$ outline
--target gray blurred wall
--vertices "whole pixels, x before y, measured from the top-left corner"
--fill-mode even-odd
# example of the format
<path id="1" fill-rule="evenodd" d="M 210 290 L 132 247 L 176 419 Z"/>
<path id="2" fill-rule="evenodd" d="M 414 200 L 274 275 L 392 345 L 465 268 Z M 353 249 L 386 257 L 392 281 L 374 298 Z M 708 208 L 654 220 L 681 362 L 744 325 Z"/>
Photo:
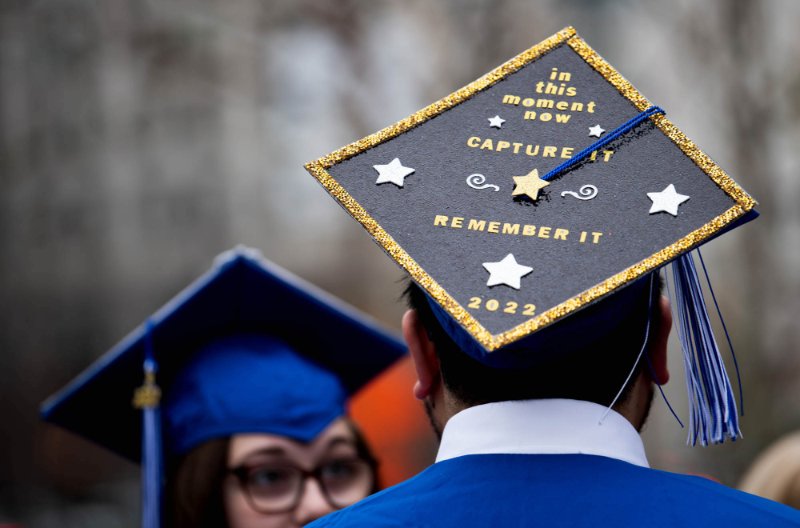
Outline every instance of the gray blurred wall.
<path id="1" fill-rule="evenodd" d="M 800 139 L 800 42 L 796 36 L 800 4 L 791 0 L 640 1 L 323 1 L 55 0 L 28 2 L 8 0 L 0 5 L 0 301 L 3 310 L 0 322 L 0 428 L 0 521 L 36 526 L 133 526 L 138 500 L 136 469 L 72 436 L 37 422 L 37 405 L 209 266 L 214 255 L 241 242 L 262 249 L 266 256 L 398 328 L 402 274 L 304 171 L 301 164 L 387 125 L 445 95 L 564 26 L 571 25 L 761 202 L 762 219 L 710 245 L 705 254 L 745 374 L 745 441 L 721 448 L 689 449 L 683 445 L 685 435 L 658 402 L 645 436 L 653 465 L 673 470 L 708 473 L 732 485 L 757 452 L 781 433 L 800 426 L 800 327 L 794 322 L 800 309 L 800 220 L 797 146 Z M 680 361 L 676 360 L 667 396 L 685 417 Z"/>

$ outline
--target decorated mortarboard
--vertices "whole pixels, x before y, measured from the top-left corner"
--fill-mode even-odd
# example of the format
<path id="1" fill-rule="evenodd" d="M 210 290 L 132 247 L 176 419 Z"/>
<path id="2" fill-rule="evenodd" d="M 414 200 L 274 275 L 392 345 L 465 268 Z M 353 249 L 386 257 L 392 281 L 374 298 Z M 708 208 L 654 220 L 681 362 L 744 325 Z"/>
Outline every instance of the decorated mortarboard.
<path id="1" fill-rule="evenodd" d="M 450 336 L 468 355 L 492 367 L 511 368 L 535 364 L 538 340 L 574 341 L 603 330 L 607 320 L 628 308 L 635 293 L 651 283 L 649 276 L 672 261 L 681 339 L 690 375 L 690 441 L 718 442 L 739 436 L 736 404 L 712 333 L 691 251 L 717 235 L 757 216 L 754 200 L 591 47 L 568 27 L 464 87 L 399 122 L 306 165 L 307 169 L 428 295 L 432 309 Z M 572 315 L 603 301 L 606 308 L 589 318 Z"/>
<path id="2" fill-rule="evenodd" d="M 255 249 L 237 248 L 218 256 L 212 268 L 161 308 L 144 323 L 42 406 L 42 417 L 132 460 L 143 462 L 143 526 L 152 527 L 159 525 L 163 457 L 179 457 L 207 440 L 243 433 L 268 433 L 308 442 L 344 413 L 347 399 L 406 352 L 403 342 L 363 314 L 263 258 Z"/>

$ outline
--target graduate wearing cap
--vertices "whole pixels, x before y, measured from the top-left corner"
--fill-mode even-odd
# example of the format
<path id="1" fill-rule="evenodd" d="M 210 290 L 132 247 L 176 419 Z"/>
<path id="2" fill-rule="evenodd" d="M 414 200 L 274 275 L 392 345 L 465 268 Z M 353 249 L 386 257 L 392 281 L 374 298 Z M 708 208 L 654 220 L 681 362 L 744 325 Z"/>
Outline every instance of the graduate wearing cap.
<path id="1" fill-rule="evenodd" d="M 307 165 L 307 169 L 411 277 L 403 330 L 418 376 L 413 392 L 423 402 L 441 442 L 435 464 L 415 477 L 311 524 L 321 526 L 800 526 L 800 512 L 726 487 L 706 479 L 650 469 L 640 435 L 656 391 L 668 381 L 667 340 L 675 317 L 688 381 L 688 443 L 706 445 L 741 438 L 738 410 L 742 403 L 729 378 L 711 327 L 709 309 L 700 284 L 707 274 L 697 246 L 756 217 L 754 200 L 582 39 L 568 27 L 454 93 L 391 126 Z M 670 264 L 672 279 L 666 282 L 659 271 Z"/>
<path id="2" fill-rule="evenodd" d="M 348 398 L 406 352 L 403 343 L 362 314 L 262 258 L 256 250 L 237 248 L 219 256 L 211 269 L 153 315 L 147 321 L 42 406 L 43 417 L 142 465 L 143 495 L 142 526 L 261 528 L 270 527 L 299 527 L 327 513 L 356 502 L 377 490 L 376 463 L 355 425 L 346 416 Z"/>

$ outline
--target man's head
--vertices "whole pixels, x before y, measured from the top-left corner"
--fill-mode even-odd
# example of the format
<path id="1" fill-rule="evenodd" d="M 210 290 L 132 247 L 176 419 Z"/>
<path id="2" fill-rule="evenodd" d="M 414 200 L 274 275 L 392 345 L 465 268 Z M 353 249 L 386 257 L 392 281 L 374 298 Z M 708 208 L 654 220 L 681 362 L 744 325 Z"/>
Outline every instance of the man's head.
<path id="1" fill-rule="evenodd" d="M 450 416 L 465 408 L 491 402 L 530 399 L 563 398 L 590 401 L 609 407 L 624 384 L 624 391 L 613 407 L 639 428 L 643 425 L 652 397 L 652 382 L 666 383 L 669 376 L 666 365 L 666 345 L 671 323 L 668 301 L 661 297 L 662 281 L 656 274 L 649 286 L 642 289 L 625 317 L 613 328 L 608 328 L 587 340 L 581 335 L 581 345 L 568 353 L 562 353 L 569 343 L 561 343 L 523 352 L 537 355 L 543 360 L 531 367 L 520 369 L 503 369 L 488 367 L 463 353 L 438 322 L 423 291 L 415 283 L 409 283 L 405 294 L 410 308 L 403 318 L 403 332 L 416 368 L 418 379 L 414 389 L 415 396 L 425 402 L 435 430 L 439 433 Z M 580 322 L 579 318 L 593 318 L 602 310 L 618 309 L 617 305 L 607 299 L 570 316 L 570 324 Z M 643 347 L 644 353 L 630 379 L 626 381 Z"/>

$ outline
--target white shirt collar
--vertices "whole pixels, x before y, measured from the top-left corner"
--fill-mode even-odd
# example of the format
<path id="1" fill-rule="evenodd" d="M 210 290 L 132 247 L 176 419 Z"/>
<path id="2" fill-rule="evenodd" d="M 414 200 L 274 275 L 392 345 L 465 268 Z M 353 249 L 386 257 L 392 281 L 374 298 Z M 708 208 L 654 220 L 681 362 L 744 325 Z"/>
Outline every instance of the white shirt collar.
<path id="1" fill-rule="evenodd" d="M 591 402 L 562 399 L 509 401 L 486 404 L 468 408 L 451 417 L 445 427 L 437 456 L 436 462 L 471 454 L 582 454 L 603 456 L 620 460 L 644 467 L 649 467 L 641 438 L 629 421 L 619 414 L 602 406 Z"/>

